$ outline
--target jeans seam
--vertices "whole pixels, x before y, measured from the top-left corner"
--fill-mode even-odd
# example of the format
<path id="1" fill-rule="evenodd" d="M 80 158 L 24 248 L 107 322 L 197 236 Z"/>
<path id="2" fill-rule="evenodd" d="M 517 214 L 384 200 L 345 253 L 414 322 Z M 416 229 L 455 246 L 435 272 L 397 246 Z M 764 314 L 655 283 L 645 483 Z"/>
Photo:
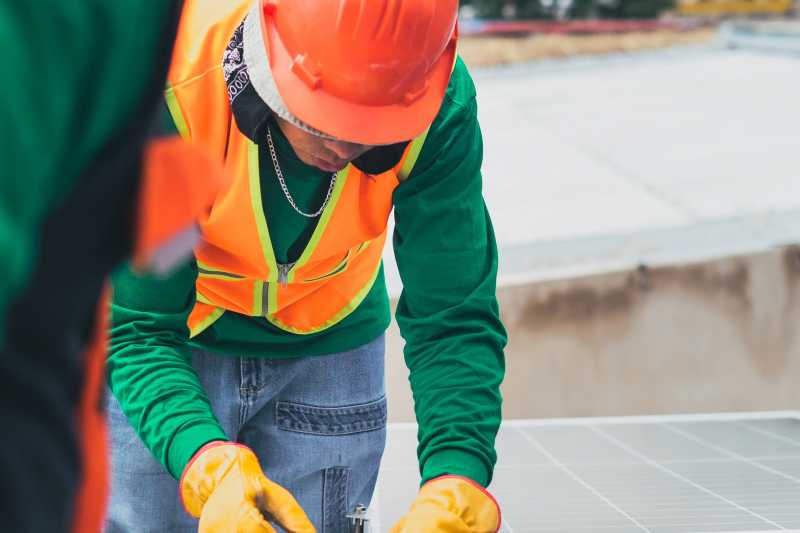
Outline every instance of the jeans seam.
<path id="1" fill-rule="evenodd" d="M 242 381 L 240 385 L 240 390 L 243 395 L 252 396 L 260 395 L 270 384 L 269 379 L 260 379 L 264 366 L 272 366 L 272 361 L 266 358 L 257 360 L 253 358 L 245 358 L 240 358 L 241 364 Z M 250 386 L 245 386 L 244 381 L 244 376 L 247 371 L 247 365 L 253 369 L 252 373 L 254 385 Z"/>
<path id="2" fill-rule="evenodd" d="M 325 469 L 323 475 L 323 508 L 322 533 L 347 533 L 347 520 L 345 516 L 349 510 L 348 498 L 350 471 L 349 467 L 338 466 Z"/>
<path id="3" fill-rule="evenodd" d="M 246 363 L 244 358 L 240 358 L 240 372 L 239 395 L 239 429 L 241 429 L 245 424 L 249 415 L 249 407 L 252 400 L 252 395 L 247 387 L 244 386 L 246 367 Z"/>

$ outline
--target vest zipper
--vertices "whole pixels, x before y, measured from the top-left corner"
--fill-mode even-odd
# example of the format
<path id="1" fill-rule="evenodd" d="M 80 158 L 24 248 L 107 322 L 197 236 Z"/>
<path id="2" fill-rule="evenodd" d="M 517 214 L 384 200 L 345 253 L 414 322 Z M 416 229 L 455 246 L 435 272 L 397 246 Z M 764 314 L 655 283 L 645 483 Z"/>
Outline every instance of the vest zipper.
<path id="1" fill-rule="evenodd" d="M 283 286 L 286 286 L 288 283 L 288 275 L 290 271 L 294 266 L 297 263 L 295 262 L 285 264 L 277 263 L 278 271 L 278 283 Z"/>

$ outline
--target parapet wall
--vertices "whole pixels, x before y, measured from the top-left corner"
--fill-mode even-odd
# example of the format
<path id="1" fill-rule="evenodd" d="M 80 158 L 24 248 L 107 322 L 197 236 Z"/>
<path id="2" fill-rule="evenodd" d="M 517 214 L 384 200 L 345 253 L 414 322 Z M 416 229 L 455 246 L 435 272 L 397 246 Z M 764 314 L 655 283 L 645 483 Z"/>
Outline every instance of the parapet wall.
<path id="1" fill-rule="evenodd" d="M 501 287 L 498 292 L 504 322 L 508 328 L 507 375 L 504 385 L 504 418 L 523 418 L 624 415 L 797 409 L 800 405 L 800 248 L 784 247 L 756 253 L 708 261 L 631 270 Z M 387 387 L 390 399 L 390 421 L 397 422 L 414 420 L 399 334 L 394 323 L 387 340 Z"/>

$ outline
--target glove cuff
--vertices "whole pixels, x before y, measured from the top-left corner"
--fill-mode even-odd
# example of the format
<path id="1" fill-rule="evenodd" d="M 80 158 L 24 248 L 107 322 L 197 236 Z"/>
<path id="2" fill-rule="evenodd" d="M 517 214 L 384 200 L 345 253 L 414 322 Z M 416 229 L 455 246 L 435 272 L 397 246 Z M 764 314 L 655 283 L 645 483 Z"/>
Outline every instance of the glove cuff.
<path id="1" fill-rule="evenodd" d="M 223 472 L 229 470 L 224 465 L 233 461 L 238 453 L 254 454 L 251 449 L 241 444 L 224 441 L 212 441 L 199 449 L 193 456 L 184 469 L 179 482 L 180 499 L 186 512 L 195 517 L 199 517 L 204 504 L 215 488 L 221 476 L 217 472 L 222 466 Z"/>
<path id="2" fill-rule="evenodd" d="M 497 514 L 497 522 L 495 532 L 499 531 L 502 521 L 502 516 L 499 504 L 491 493 L 478 483 L 468 477 L 456 475 L 447 474 L 431 479 L 422 486 L 424 487 L 437 482 L 449 479 L 454 479 L 466 483 L 477 490 L 491 502 L 495 509 Z"/>

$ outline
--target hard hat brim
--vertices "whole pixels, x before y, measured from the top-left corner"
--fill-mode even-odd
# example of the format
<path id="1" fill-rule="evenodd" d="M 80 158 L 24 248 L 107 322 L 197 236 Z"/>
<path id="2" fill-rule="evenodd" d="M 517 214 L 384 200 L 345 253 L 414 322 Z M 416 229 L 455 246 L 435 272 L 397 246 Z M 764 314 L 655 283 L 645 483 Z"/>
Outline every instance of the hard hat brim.
<path id="1" fill-rule="evenodd" d="M 419 97 L 409 102 L 389 105 L 365 105 L 346 100 L 326 92 L 324 86 L 313 88 L 307 81 L 302 79 L 292 70 L 293 60 L 277 34 L 274 26 L 261 15 L 261 30 L 272 76 L 280 94 L 289 111 L 304 123 L 339 140 L 370 145 L 380 145 L 408 141 L 423 133 L 431 124 L 437 115 L 449 83 L 456 55 L 456 39 L 455 32 L 445 50 L 433 66 L 426 79 L 427 88 Z"/>

